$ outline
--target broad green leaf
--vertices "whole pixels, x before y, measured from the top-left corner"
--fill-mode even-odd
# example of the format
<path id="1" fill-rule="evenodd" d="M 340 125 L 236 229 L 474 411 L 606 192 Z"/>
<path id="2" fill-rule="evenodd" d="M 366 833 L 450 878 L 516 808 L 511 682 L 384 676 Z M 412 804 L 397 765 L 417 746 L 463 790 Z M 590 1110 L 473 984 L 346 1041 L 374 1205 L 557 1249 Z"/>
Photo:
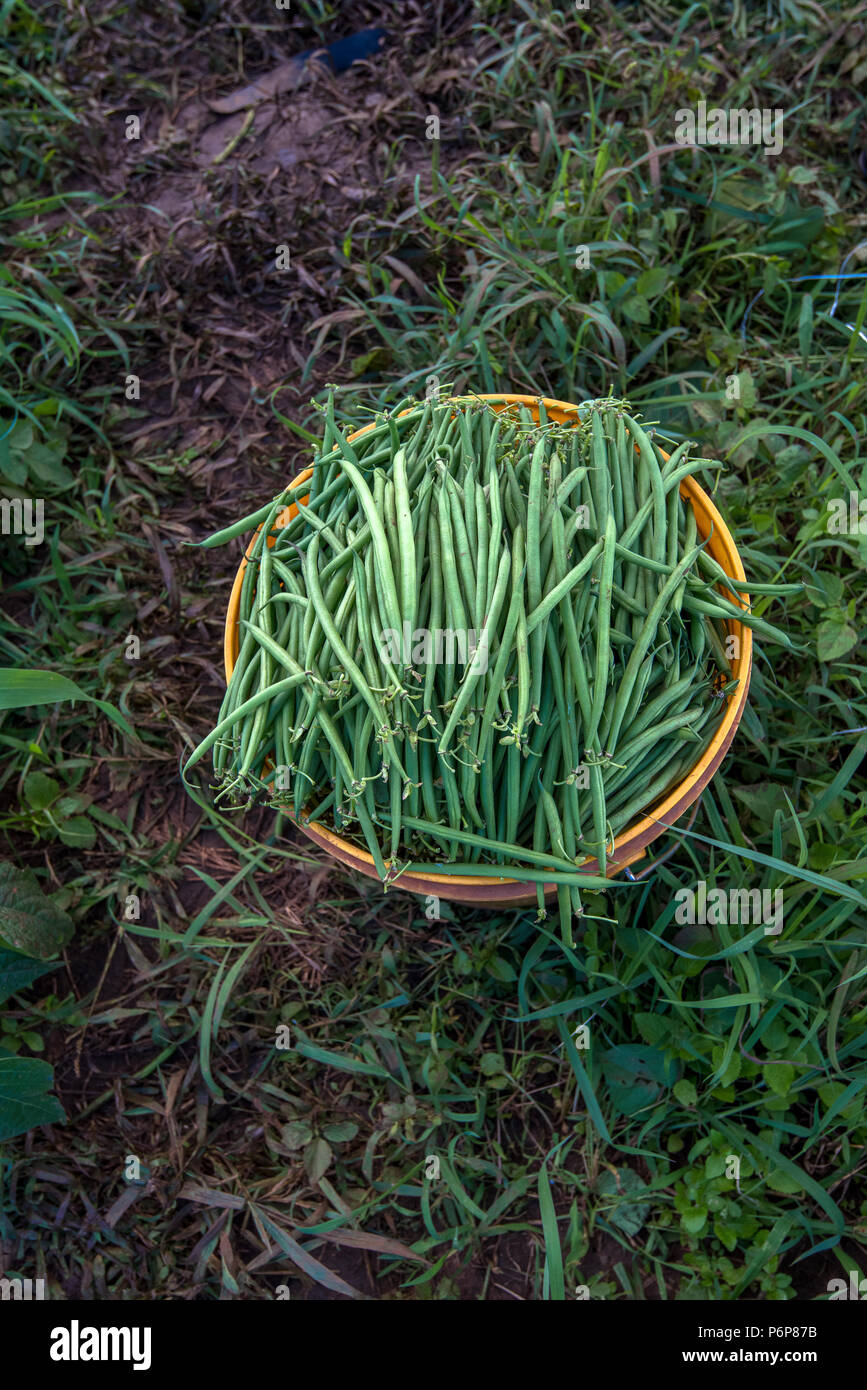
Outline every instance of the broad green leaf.
<path id="1" fill-rule="evenodd" d="M 645 324 L 650 323 L 650 307 L 647 299 L 641 294 L 633 293 L 626 298 L 621 306 L 624 316 L 634 323 Z"/>
<path id="2" fill-rule="evenodd" d="M 851 624 L 837 622 L 833 620 L 827 620 L 819 624 L 817 631 L 817 653 L 820 661 L 829 661 L 837 659 L 849 652 L 859 642 L 859 634 Z"/>
<path id="3" fill-rule="evenodd" d="M 0 944 L 5 944 L 32 957 L 47 959 L 56 954 L 72 936 L 73 926 L 68 914 L 57 906 L 50 897 L 45 895 L 33 871 L 28 868 L 20 869 L 6 862 L 0 862 Z"/>
<path id="4" fill-rule="evenodd" d="M 68 429 L 55 425 L 46 436 L 34 437 L 32 443 L 20 454 L 32 477 L 55 486 L 66 487 L 75 481 L 75 476 L 62 462 L 68 448 Z M 16 448 L 13 442 L 13 453 Z"/>
<path id="5" fill-rule="evenodd" d="M 500 1074 L 494 1076 L 488 1077 L 486 1081 L 487 1086 L 495 1090 L 504 1090 L 510 1087 L 512 1084 L 508 1076 Z"/>
<path id="6" fill-rule="evenodd" d="M 349 1142 L 358 1132 L 358 1125 L 351 1121 L 341 1121 L 324 1126 L 322 1131 L 323 1137 L 332 1143 Z"/>
<path id="7" fill-rule="evenodd" d="M 506 1071 L 504 1059 L 500 1053 L 492 1052 L 483 1054 L 480 1060 L 480 1069 L 485 1076 L 493 1076 Z"/>
<path id="8" fill-rule="evenodd" d="M 605 1169 L 600 1175 L 597 1185 L 597 1193 L 607 1197 L 621 1197 L 620 1201 L 612 1207 L 607 1207 L 604 1214 L 607 1220 L 630 1236 L 636 1235 L 644 1225 L 651 1208 L 650 1201 L 634 1200 L 647 1191 L 647 1186 L 638 1174 L 628 1168 L 617 1169 L 617 1176 L 609 1169 Z"/>
<path id="9" fill-rule="evenodd" d="M 59 1100 L 49 1092 L 54 1079 L 52 1066 L 39 1059 L 17 1057 L 5 1052 L 0 1052 L 0 1143 L 40 1125 L 63 1122 L 66 1117 Z"/>
<path id="10" fill-rule="evenodd" d="M 32 809 L 39 811 L 50 805 L 58 798 L 61 788 L 58 782 L 41 771 L 34 771 L 25 780 L 23 790 L 25 799 Z"/>
<path id="11" fill-rule="evenodd" d="M 302 1149 L 312 1140 L 313 1132 L 309 1123 L 304 1120 L 296 1120 L 284 1125 L 281 1130 L 281 1135 L 284 1146 L 292 1150 Z"/>
<path id="12" fill-rule="evenodd" d="M 694 1106 L 697 1101 L 697 1092 L 693 1083 L 685 1078 L 675 1083 L 673 1090 L 675 1096 L 680 1103 L 685 1106 Z"/>
<path id="13" fill-rule="evenodd" d="M 513 981 L 517 978 L 515 970 L 509 962 L 503 957 L 495 954 L 486 964 L 486 969 L 496 980 L 506 983 Z"/>
<path id="14" fill-rule="evenodd" d="M 6 446 L 6 440 L 0 446 L 0 472 L 7 481 L 16 487 L 23 488 L 27 481 L 27 467 L 20 454 L 12 453 Z"/>
<path id="15" fill-rule="evenodd" d="M 740 1075 L 741 1071 L 742 1059 L 739 1053 L 733 1053 L 729 1060 L 724 1072 L 718 1079 L 718 1083 L 723 1086 L 730 1086 Z M 719 1066 L 723 1060 L 724 1048 L 714 1048 L 714 1065 Z"/>
<path id="16" fill-rule="evenodd" d="M 59 488 L 69 487 L 75 480 L 75 475 L 59 460 L 54 451 L 44 445 L 37 445 L 25 455 L 30 475 L 40 482 Z"/>
<path id="17" fill-rule="evenodd" d="M 809 459 L 809 452 L 801 445 L 796 444 L 783 447 L 775 456 L 775 463 L 777 468 L 782 471 L 793 468 L 800 472 L 804 463 Z"/>
<path id="18" fill-rule="evenodd" d="M 734 401 L 742 410 L 753 411 L 757 403 L 758 397 L 752 373 L 748 370 L 743 370 L 735 374 L 737 382 L 737 393 L 734 397 Z"/>
<path id="19" fill-rule="evenodd" d="M 8 438 L 10 451 L 14 453 L 25 453 L 32 446 L 34 438 L 34 431 L 32 423 L 25 419 L 20 419 L 9 433 Z"/>
<path id="20" fill-rule="evenodd" d="M 772 821 L 775 811 L 780 810 L 787 811 L 784 789 L 776 783 L 761 781 L 747 787 L 732 786 L 731 790 L 734 797 L 745 805 L 750 813 L 764 825 L 769 825 Z"/>
<path id="21" fill-rule="evenodd" d="M 16 952 L 0 948 L 0 1004 L 13 995 L 23 990 L 40 977 L 56 968 L 56 963 L 46 964 Z"/>
<path id="22" fill-rule="evenodd" d="M 718 1150 L 714 1150 L 705 1158 L 705 1176 L 710 1180 L 721 1176 L 725 1173 L 727 1164 L 727 1156 Z"/>
<path id="23" fill-rule="evenodd" d="M 659 1099 L 663 1086 L 671 1086 L 676 1077 L 674 1066 L 662 1053 L 653 1048 L 641 1045 L 623 1045 L 608 1049 L 602 1055 L 602 1067 L 612 1105 L 620 1114 L 632 1114 Z"/>
<path id="24" fill-rule="evenodd" d="M 654 1046 L 659 1044 L 665 1040 L 671 1038 L 671 1022 L 669 1018 L 660 1014 L 638 1013 L 635 1017 L 635 1023 L 645 1043 Z"/>
<path id="25" fill-rule="evenodd" d="M 311 1182 L 316 1184 L 329 1168 L 332 1158 L 332 1151 L 327 1141 L 321 1136 L 313 1139 L 306 1149 L 304 1156 L 304 1164 L 305 1170 Z"/>
<path id="26" fill-rule="evenodd" d="M 769 1175 L 766 1181 L 768 1186 L 774 1191 L 782 1194 L 799 1195 L 803 1194 L 804 1188 L 792 1174 L 778 1170 L 774 1170 Z"/>
<path id="27" fill-rule="evenodd" d="M 350 363 L 350 369 L 353 376 L 360 376 L 368 372 L 385 370 L 391 363 L 391 353 L 388 349 L 381 346 L 377 346 L 372 349 L 352 359 Z"/>
<path id="28" fill-rule="evenodd" d="M 647 270 L 640 275 L 636 283 L 636 294 L 652 299 L 662 292 L 668 283 L 669 275 L 666 267 L 654 267 Z"/>
<path id="29" fill-rule="evenodd" d="M 795 1068 L 787 1064 L 768 1064 L 762 1067 L 763 1078 L 771 1089 L 778 1095 L 782 1097 L 788 1095 L 796 1075 Z"/>
<path id="30" fill-rule="evenodd" d="M 97 835 L 95 825 L 85 816 L 78 815 L 70 818 L 61 825 L 59 831 L 59 838 L 66 845 L 79 848 L 92 848 L 96 842 Z"/>
<path id="31" fill-rule="evenodd" d="M 705 1226 L 707 1219 L 707 1209 L 704 1207 L 698 1207 L 691 1211 L 681 1215 L 681 1224 L 688 1233 L 694 1235 L 699 1233 Z"/>
<path id="32" fill-rule="evenodd" d="M 838 574 L 816 570 L 810 576 L 805 587 L 805 593 L 809 602 L 817 608 L 828 609 L 837 608 L 843 600 L 844 584 L 842 576 Z"/>

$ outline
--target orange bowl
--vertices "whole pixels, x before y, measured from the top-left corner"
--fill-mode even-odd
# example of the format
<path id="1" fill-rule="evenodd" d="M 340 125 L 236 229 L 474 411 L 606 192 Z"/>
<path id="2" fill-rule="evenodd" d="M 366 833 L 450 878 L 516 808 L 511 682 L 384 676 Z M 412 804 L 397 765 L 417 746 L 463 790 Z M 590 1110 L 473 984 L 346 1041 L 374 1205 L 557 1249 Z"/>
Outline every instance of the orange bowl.
<path id="1" fill-rule="evenodd" d="M 611 877 L 642 858 L 648 846 L 668 829 L 695 803 L 722 763 L 746 707 L 752 661 L 752 631 L 733 618 L 727 622 L 728 631 L 738 637 L 737 656 L 732 659 L 732 674 L 739 682 L 735 695 L 727 702 L 723 716 L 711 742 L 693 768 L 677 786 L 615 839 L 606 870 Z M 423 895 L 479 905 L 521 906 L 536 901 L 536 889 L 505 875 L 501 878 L 403 873 L 395 886 Z M 745 572 L 732 536 L 709 495 L 689 476 L 680 485 L 681 496 L 693 506 L 699 537 L 710 538 L 706 549 L 730 578 L 746 583 Z M 320 822 L 306 824 L 297 822 L 303 833 L 337 860 L 363 874 L 379 880 L 371 855 Z M 238 621 L 243 574 L 255 539 L 254 535 L 240 564 L 229 599 L 224 636 L 224 658 L 227 682 L 238 655 Z M 525 405 L 538 418 L 538 396 L 497 394 L 479 396 L 501 410 L 511 405 Z M 579 406 L 545 398 L 544 403 L 549 418 L 561 424 L 578 418 Z M 277 520 L 277 528 L 286 524 L 299 510 L 295 504 L 286 507 Z M 304 482 L 312 473 L 312 467 L 301 472 L 289 486 Z M 596 860 L 587 860 L 581 866 L 586 872 L 599 872 Z M 374 427 L 371 423 L 348 437 L 352 442 Z M 749 607 L 749 595 L 741 594 L 740 606 Z M 547 895 L 557 892 L 555 885 L 545 886 Z"/>

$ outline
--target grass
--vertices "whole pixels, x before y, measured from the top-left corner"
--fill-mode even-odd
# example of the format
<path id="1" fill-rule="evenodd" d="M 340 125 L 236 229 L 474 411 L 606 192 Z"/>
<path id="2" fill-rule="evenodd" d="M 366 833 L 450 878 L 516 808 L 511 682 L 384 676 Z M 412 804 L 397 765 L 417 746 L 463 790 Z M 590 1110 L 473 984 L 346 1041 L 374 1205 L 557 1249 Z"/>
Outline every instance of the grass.
<path id="1" fill-rule="evenodd" d="M 133 73 L 164 50 L 188 91 L 200 78 L 238 86 L 238 51 L 253 75 L 336 32 L 330 6 L 304 5 L 274 32 L 236 2 L 222 10 L 171 6 L 134 36 L 121 9 L 106 2 L 92 28 L 71 16 L 53 29 L 21 5 L 4 7 L 3 63 L 15 66 L 2 117 L 18 162 L 3 187 L 14 247 L 3 292 L 24 297 L 35 324 L 0 328 L 7 391 L 35 431 L 9 454 L 47 499 L 46 543 L 5 562 L 1 664 L 56 670 L 117 707 L 137 731 L 134 742 L 88 704 L 8 712 L 0 730 L 0 827 L 6 860 L 34 871 L 44 897 L 75 926 L 73 939 L 2 1006 L 5 1051 L 49 1060 L 67 1119 L 2 1145 L 0 1223 L 7 1273 L 47 1276 L 53 1297 L 234 1299 L 359 1294 L 394 1299 L 824 1299 L 829 1279 L 867 1266 L 864 820 L 867 700 L 863 630 L 865 535 L 828 529 L 834 501 L 865 490 L 865 279 L 863 240 L 863 178 L 856 170 L 864 105 L 838 71 L 866 42 L 856 8 L 727 7 L 599 6 L 591 16 L 547 4 L 487 3 L 431 21 L 411 11 L 397 44 L 410 86 L 391 65 L 346 79 L 349 106 L 375 85 L 407 105 L 369 119 L 388 179 L 358 206 L 319 189 L 297 220 L 297 254 L 311 280 L 276 291 L 263 260 L 293 207 L 233 158 L 211 174 L 223 210 L 194 251 L 147 232 L 139 211 L 190 159 L 184 144 L 129 152 L 129 194 L 114 198 L 84 97 L 84 69 L 97 93 L 121 99 L 106 37 Z M 430 376 L 461 389 L 543 392 L 562 399 L 622 391 L 671 438 L 693 437 L 727 464 L 716 494 L 752 578 L 804 581 L 803 595 L 768 613 L 808 654 L 758 644 L 747 716 L 695 819 L 659 841 L 664 858 L 628 892 L 597 897 L 576 950 L 564 953 L 552 920 L 431 905 L 346 876 L 261 813 L 230 824 L 184 796 L 176 769 L 220 705 L 220 627 L 234 560 L 182 546 L 259 504 L 306 456 L 275 413 L 315 429 L 305 399 L 340 381 L 343 417 L 425 387 Z M 705 98 L 709 105 L 784 107 L 784 153 L 671 149 L 675 110 Z M 783 931 L 680 921 L 681 889 L 783 891 Z M 215 381 L 251 381 L 237 324 L 271 346 L 283 311 L 295 350 L 238 408 Z M 137 89 L 146 131 L 157 129 L 167 90 Z M 73 816 L 93 827 L 90 848 L 62 838 Z M 422 109 L 441 113 L 442 142 L 425 142 Z M 126 402 L 120 386 L 131 369 L 146 386 L 140 402 Z M 432 86 L 468 54 L 476 72 Z M 370 12 L 349 4 L 340 23 L 361 28 Z M 221 246 L 240 268 L 238 299 Z"/>

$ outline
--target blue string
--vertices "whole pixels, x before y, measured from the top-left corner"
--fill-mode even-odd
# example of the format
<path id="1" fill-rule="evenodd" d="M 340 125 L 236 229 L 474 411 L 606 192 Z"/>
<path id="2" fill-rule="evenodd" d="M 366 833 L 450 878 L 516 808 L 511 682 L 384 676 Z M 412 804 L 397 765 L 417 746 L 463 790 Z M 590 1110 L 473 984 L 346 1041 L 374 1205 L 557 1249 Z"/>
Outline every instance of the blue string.
<path id="1" fill-rule="evenodd" d="M 840 293 L 839 284 L 840 280 L 857 279 L 867 279 L 867 272 L 851 273 L 844 273 L 845 267 L 853 255 L 867 243 L 862 243 L 850 251 L 844 259 L 839 273 L 833 274 L 828 273 L 802 276 L 781 281 L 786 284 L 796 284 L 808 281 L 820 281 L 829 280 L 837 283 L 837 291 L 828 318 L 833 318 L 835 314 L 839 300 Z M 765 293 L 764 288 L 756 294 L 747 307 L 741 326 L 741 333 L 742 341 L 746 341 L 746 334 L 747 324 L 753 307 Z M 846 324 L 847 328 L 854 330 L 854 325 Z M 858 334 L 867 342 L 865 334 Z"/>
<path id="2" fill-rule="evenodd" d="M 12 431 L 18 423 L 19 413 L 16 406 L 15 408 L 15 417 L 11 424 L 0 437 L 0 442 L 6 438 Z"/>

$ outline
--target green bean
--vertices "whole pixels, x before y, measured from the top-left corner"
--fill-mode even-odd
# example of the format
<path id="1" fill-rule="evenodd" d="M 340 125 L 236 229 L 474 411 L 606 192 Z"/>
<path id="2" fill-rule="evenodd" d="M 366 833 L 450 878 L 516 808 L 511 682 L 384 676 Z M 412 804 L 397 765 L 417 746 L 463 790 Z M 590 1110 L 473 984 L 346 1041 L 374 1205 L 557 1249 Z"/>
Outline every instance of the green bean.
<path id="1" fill-rule="evenodd" d="M 432 506 L 429 516 L 429 546 L 431 583 L 429 628 L 434 631 L 441 629 L 443 616 L 443 576 L 440 543 L 440 529 L 438 521 L 434 516 Z M 436 725 L 433 714 L 435 677 L 437 668 L 435 662 L 431 661 L 426 666 L 423 699 L 423 715 Z"/>
<path id="2" fill-rule="evenodd" d="M 445 598 L 450 627 L 466 632 L 468 625 L 458 574 L 454 540 L 451 525 L 452 516 L 448 494 L 443 486 L 437 492 L 436 501 L 439 524 L 440 541 Z"/>
<path id="3" fill-rule="evenodd" d="M 320 711 L 317 717 L 320 725 L 342 769 L 344 779 L 350 787 L 355 779 L 351 763 L 336 726 L 324 712 Z M 374 827 L 362 802 L 357 804 L 357 813 L 364 837 L 378 874 L 381 879 L 385 879 L 385 869 Z"/>
<path id="4" fill-rule="evenodd" d="M 306 557 L 305 574 L 311 601 L 321 624 L 335 652 L 342 662 L 354 685 L 362 694 L 381 729 L 386 729 L 388 724 L 383 708 L 370 689 L 361 671 L 344 645 L 325 606 L 316 572 L 316 550 L 318 538 L 314 537 Z M 392 744 L 386 741 L 386 752 L 388 759 L 406 782 L 407 776 L 397 753 Z"/>
<path id="5" fill-rule="evenodd" d="M 595 524 L 600 533 L 606 532 L 610 508 L 609 494 L 610 490 L 610 476 L 608 464 L 608 451 L 602 420 L 598 411 L 593 410 L 591 420 L 592 442 L 591 460 L 592 458 L 591 484 L 595 515 Z"/>
<path id="6" fill-rule="evenodd" d="M 238 652 L 219 717 L 207 739 L 189 756 L 183 775 L 211 753 L 219 800 L 242 806 L 266 794 L 292 818 L 325 817 L 349 843 L 365 847 L 382 882 L 399 884 L 408 866 L 435 875 L 458 873 L 534 884 L 541 912 L 547 889 L 556 889 L 563 947 L 572 948 L 572 914 L 583 914 L 582 888 L 606 883 L 612 840 L 695 763 L 720 724 L 727 701 L 710 698 L 714 668 L 728 675 L 728 699 L 736 688 L 726 639 L 739 623 L 786 645 L 787 635 L 746 607 L 741 595 L 775 598 L 803 588 L 735 580 L 707 553 L 690 500 L 679 495 L 686 478 L 714 466 L 682 442 L 667 459 L 624 401 L 592 401 L 562 427 L 521 407 L 499 411 L 473 397 L 411 401 L 372 417 L 372 426 L 351 443 L 336 422 L 333 391 L 322 411 L 324 432 L 311 475 L 209 541 L 220 544 L 258 526 L 243 567 L 238 608 Z M 276 525 L 292 502 L 297 515 Z M 598 875 L 579 868 L 596 859 Z"/>
<path id="7" fill-rule="evenodd" d="M 695 761 L 694 752 L 679 762 L 676 762 L 650 782 L 643 785 L 641 791 L 634 796 L 616 813 L 612 822 L 612 830 L 630 824 L 636 815 L 642 812 L 650 814 L 645 808 L 653 806 L 656 800 L 681 779 Z"/>
<path id="8" fill-rule="evenodd" d="M 607 514 L 601 563 L 597 617 L 597 641 L 592 702 L 586 739 L 588 750 L 593 748 L 601 716 L 608 680 L 610 654 L 609 636 L 615 548 L 616 526 L 613 512 L 609 510 Z"/>
<path id="9" fill-rule="evenodd" d="M 611 888 L 610 882 L 603 876 L 590 874 L 583 870 L 565 871 L 531 868 L 510 864 L 505 873 L 501 866 L 476 863 L 451 862 L 443 864 L 412 861 L 405 866 L 404 873 L 422 876 L 456 875 L 494 878 L 504 882 L 510 879 L 522 882 L 574 886 L 582 887 L 587 891 Z"/>
<path id="10" fill-rule="evenodd" d="M 517 642 L 516 647 L 518 670 L 518 689 L 517 710 L 515 718 L 514 741 L 516 747 L 520 747 L 523 731 L 529 711 L 530 691 L 530 679 L 527 624 L 523 600 L 519 606 L 516 638 Z"/>
<path id="11" fill-rule="evenodd" d="M 438 746 L 440 755 L 447 751 L 454 730 L 486 666 L 492 631 L 496 626 L 505 597 L 511 568 L 511 556 L 504 550 L 501 557 L 494 593 L 475 654 L 466 671 Z"/>
<path id="12" fill-rule="evenodd" d="M 697 533 L 697 523 L 694 510 L 690 508 L 687 515 L 683 539 L 683 549 L 689 551 L 695 544 Z M 672 612 L 678 614 L 682 612 L 683 598 L 686 590 L 687 576 L 685 575 L 672 596 Z"/>
<path id="13" fill-rule="evenodd" d="M 512 649 L 512 643 L 516 635 L 523 608 L 524 553 L 522 532 L 518 530 L 514 536 L 511 557 L 511 572 L 512 592 L 504 630 L 482 714 L 481 741 L 486 746 L 491 729 Z"/>
<path id="14" fill-rule="evenodd" d="M 635 759 L 643 749 L 654 746 L 669 735 L 688 725 L 702 713 L 701 706 L 694 706 L 683 712 L 679 712 L 651 728 L 644 731 L 622 745 L 618 752 L 618 759 L 628 767 L 631 759 Z"/>
<path id="15" fill-rule="evenodd" d="M 555 802 L 549 792 L 540 788 L 540 799 L 553 845 L 562 847 L 563 832 Z M 568 886 L 561 884 L 558 888 L 558 904 L 561 928 L 561 935 L 564 946 L 571 948 L 574 944 L 571 925 L 572 907 Z"/>
<path id="16" fill-rule="evenodd" d="M 475 569 L 471 553 L 471 549 L 464 518 L 464 509 L 457 484 L 447 472 L 443 471 L 441 475 L 445 484 L 451 523 L 451 539 L 452 547 L 457 564 L 457 577 L 463 597 L 461 608 L 464 612 L 472 611 L 475 599 L 476 587 Z M 465 630 L 468 625 L 465 619 L 461 625 Z"/>
<path id="17" fill-rule="evenodd" d="M 489 609 L 493 595 L 493 588 L 490 584 L 488 561 L 489 557 L 489 530 L 487 506 L 483 488 L 476 482 L 473 487 L 476 539 L 476 585 L 474 607 L 474 624 L 477 628 L 485 613 Z M 498 546 L 501 539 L 499 535 L 494 535 L 494 545 Z"/>
<path id="18" fill-rule="evenodd" d="M 643 473 L 647 475 L 651 501 L 653 536 L 653 557 L 658 563 L 663 561 L 665 554 L 666 516 L 666 495 L 661 471 L 649 436 L 633 418 L 624 414 L 623 419 L 626 430 L 638 448 L 640 456 L 640 466 Z"/>
<path id="19" fill-rule="evenodd" d="M 806 586 L 805 582 L 764 584 L 753 581 L 740 581 L 727 575 L 724 569 L 706 550 L 699 555 L 699 568 L 705 569 L 709 575 L 730 590 L 735 597 L 747 592 L 760 596 L 767 595 L 776 597 L 791 596 L 804 593 Z"/>
<path id="20" fill-rule="evenodd" d="M 627 703 L 640 666 L 652 641 L 665 606 L 680 580 L 688 571 L 694 563 L 700 547 L 696 546 L 685 555 L 666 582 L 649 611 L 629 660 L 614 703 L 611 726 L 606 739 L 606 748 L 610 755 L 614 753 Z"/>
<path id="21" fill-rule="evenodd" d="M 647 657 L 640 667 L 634 690 L 627 705 L 624 717 L 624 729 L 631 730 L 649 683 L 655 658 L 651 655 Z M 687 678 L 690 684 L 692 678 Z"/>
<path id="22" fill-rule="evenodd" d="M 390 625 L 397 631 L 401 631 L 401 619 L 387 538 L 379 515 L 375 507 L 373 497 L 361 474 L 349 455 L 341 460 L 341 467 L 353 484 L 362 506 L 370 529 L 371 541 Z"/>
<path id="23" fill-rule="evenodd" d="M 401 562 L 401 610 L 403 619 L 411 633 L 415 630 L 417 601 L 416 548 L 406 470 L 406 454 L 401 448 L 394 457 L 394 489 Z"/>
<path id="24" fill-rule="evenodd" d="M 201 548 L 212 548 L 225 544 L 241 535 L 245 534 L 274 516 L 285 498 L 285 492 L 280 498 L 269 503 L 244 517 L 228 527 L 224 528 L 202 541 L 196 543 Z"/>
<path id="25" fill-rule="evenodd" d="M 527 617 L 527 629 L 528 635 L 547 618 L 550 613 L 589 571 L 603 548 L 604 540 L 598 540 L 577 565 L 572 568 L 560 582 L 551 589 L 537 607 Z"/>
<path id="26" fill-rule="evenodd" d="M 576 866 L 576 861 L 564 856 L 539 852 L 523 847 L 517 847 L 507 842 L 501 842 L 463 830 L 445 828 L 440 825 L 415 817 L 403 816 L 403 824 L 407 829 L 414 830 L 433 836 L 437 835 L 457 844 L 512 855 L 530 864 L 561 871 L 572 872 Z"/>
<path id="27" fill-rule="evenodd" d="M 291 688 L 307 679 L 307 673 L 303 672 L 298 675 L 277 682 L 272 686 L 260 691 L 233 711 L 231 715 L 220 721 L 197 747 L 187 760 L 184 768 L 185 774 L 211 749 L 224 732 L 233 727 L 242 719 L 259 708 L 277 693 Z"/>
<path id="28" fill-rule="evenodd" d="M 733 619 L 752 629 L 772 641 L 794 651 L 802 650 L 780 629 L 753 614 L 749 609 L 742 608 L 719 595 L 711 601 L 700 599 L 687 588 L 683 598 L 683 606 L 689 611 L 723 619 Z"/>

